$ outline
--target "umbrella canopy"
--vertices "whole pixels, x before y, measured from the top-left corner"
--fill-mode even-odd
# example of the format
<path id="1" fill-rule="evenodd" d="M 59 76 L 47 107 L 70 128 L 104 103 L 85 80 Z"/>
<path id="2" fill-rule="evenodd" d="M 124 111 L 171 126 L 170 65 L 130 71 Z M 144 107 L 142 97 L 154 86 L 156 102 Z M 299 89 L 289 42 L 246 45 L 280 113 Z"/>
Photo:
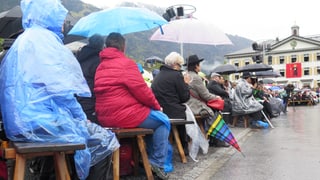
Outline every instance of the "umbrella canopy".
<path id="1" fill-rule="evenodd" d="M 238 72 L 253 72 L 264 71 L 273 70 L 272 66 L 267 65 L 267 64 L 260 63 L 258 64 L 249 64 L 245 66 L 238 68 Z"/>
<path id="2" fill-rule="evenodd" d="M 238 69 L 235 65 L 229 64 L 224 64 L 222 65 L 221 65 L 217 67 L 212 70 L 212 73 L 218 73 L 222 75 L 228 75 L 234 73 L 236 73 Z"/>
<path id="3" fill-rule="evenodd" d="M 149 57 L 143 60 L 147 63 L 157 63 L 155 62 L 159 63 L 164 64 L 164 60 L 157 56 L 153 56 Z"/>
<path id="4" fill-rule="evenodd" d="M 231 41 L 224 32 L 223 32 L 215 26 L 213 25 L 194 18 L 186 18 L 184 19 L 174 20 L 163 26 L 162 29 L 158 29 L 150 38 L 150 40 L 166 41 L 171 42 L 180 43 L 181 47 L 181 54 L 183 54 L 183 43 L 197 44 L 216 45 L 232 45 Z"/>
<path id="5" fill-rule="evenodd" d="M 89 37 L 95 34 L 98 34 L 106 36 L 113 32 L 117 32 L 123 34 L 125 34 L 142 31 L 149 30 L 153 28 L 158 27 L 164 24 L 168 23 L 164 18 L 154 12 L 149 10 L 145 8 L 131 7 L 114 7 L 116 8 L 111 8 L 92 13 L 80 19 L 73 27 L 68 34 L 77 35 L 87 37 Z"/>
<path id="6" fill-rule="evenodd" d="M 21 6 L 15 6 L 15 7 L 7 11 L 0 13 L 0 37 L 3 38 L 9 38 L 14 34 L 20 31 L 21 30 L 23 30 L 22 25 L 21 19 L 22 13 L 20 7 Z"/>
<path id="7" fill-rule="evenodd" d="M 260 83 L 265 84 L 271 84 L 275 83 L 275 81 L 271 79 L 266 78 L 264 79 L 259 80 Z"/>
<path id="8" fill-rule="evenodd" d="M 218 113 L 218 115 L 214 122 L 212 123 L 207 132 L 207 135 L 209 135 L 216 138 L 229 144 L 239 151 L 241 153 L 242 153 L 241 149 L 232 133 L 230 129 L 225 122 L 222 117 L 221 113 Z"/>
<path id="9" fill-rule="evenodd" d="M 268 71 L 259 71 L 254 74 L 258 77 L 265 78 L 269 77 L 270 78 L 277 77 L 281 77 L 282 75 L 278 72 L 270 70 Z"/>

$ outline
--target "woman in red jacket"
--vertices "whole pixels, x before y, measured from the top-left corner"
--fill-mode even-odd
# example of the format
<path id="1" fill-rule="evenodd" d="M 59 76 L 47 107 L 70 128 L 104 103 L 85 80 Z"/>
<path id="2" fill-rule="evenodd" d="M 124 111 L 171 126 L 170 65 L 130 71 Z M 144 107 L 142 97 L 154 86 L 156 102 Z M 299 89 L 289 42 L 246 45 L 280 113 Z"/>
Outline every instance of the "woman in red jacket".
<path id="1" fill-rule="evenodd" d="M 134 61 L 126 57 L 124 53 L 125 47 L 125 39 L 120 33 L 110 33 L 106 40 L 106 48 L 100 52 L 100 57 L 101 61 L 97 69 L 95 77 L 95 85 L 94 90 L 96 97 L 96 111 L 98 120 L 102 126 L 107 127 L 132 128 L 135 127 L 150 128 L 154 130 L 153 135 L 146 137 L 147 152 L 152 169 L 161 179 L 168 179 L 168 174 L 163 171 L 164 164 L 168 150 L 168 138 L 170 130 L 170 122 L 168 117 L 161 110 L 161 108 L 152 91 L 147 85 L 138 69 L 138 67 Z"/>

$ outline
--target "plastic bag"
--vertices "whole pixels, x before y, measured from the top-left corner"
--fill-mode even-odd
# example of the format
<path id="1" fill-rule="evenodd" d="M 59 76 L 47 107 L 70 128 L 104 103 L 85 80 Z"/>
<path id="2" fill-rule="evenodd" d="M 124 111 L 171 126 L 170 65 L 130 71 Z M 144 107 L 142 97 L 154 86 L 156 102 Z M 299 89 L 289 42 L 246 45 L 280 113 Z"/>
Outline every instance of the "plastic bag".
<path id="1" fill-rule="evenodd" d="M 166 159 L 164 165 L 164 171 L 168 173 L 168 172 L 172 172 L 174 169 L 172 162 L 173 156 L 173 150 L 172 146 L 168 141 L 168 151 Z"/>
<path id="2" fill-rule="evenodd" d="M 187 124 L 186 126 L 186 130 L 188 135 L 192 140 L 189 146 L 189 155 L 194 161 L 198 162 L 197 157 L 198 152 L 201 147 L 203 154 L 207 154 L 209 146 L 209 144 L 207 140 L 201 131 L 195 119 L 192 111 L 189 106 L 185 104 L 186 106 L 186 113 L 187 121 L 192 121 L 195 123 L 191 124 Z"/>

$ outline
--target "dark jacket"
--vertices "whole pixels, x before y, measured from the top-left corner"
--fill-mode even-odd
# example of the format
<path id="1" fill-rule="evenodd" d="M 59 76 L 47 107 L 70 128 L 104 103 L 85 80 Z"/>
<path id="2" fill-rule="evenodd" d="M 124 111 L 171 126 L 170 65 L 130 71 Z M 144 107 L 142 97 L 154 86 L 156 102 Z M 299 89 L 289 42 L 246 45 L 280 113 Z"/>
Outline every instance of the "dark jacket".
<path id="1" fill-rule="evenodd" d="M 222 85 L 217 82 L 213 80 L 211 80 L 207 86 L 208 89 L 210 93 L 220 96 L 225 101 L 224 106 L 223 112 L 230 112 L 232 108 L 231 102 L 230 101 L 229 94 L 222 86 Z"/>
<path id="2" fill-rule="evenodd" d="M 207 86 L 208 89 L 210 93 L 217 95 L 224 99 L 227 98 L 229 98 L 229 95 L 225 89 L 223 89 L 222 85 L 217 82 L 213 80 L 211 80 Z"/>
<path id="3" fill-rule="evenodd" d="M 181 103 L 185 103 L 189 100 L 190 96 L 188 85 L 184 82 L 184 78 L 181 72 L 173 69 L 166 65 L 160 66 L 160 73 L 157 75 L 152 84 L 151 87 L 158 101 L 163 109 L 163 112 L 168 115 L 169 118 L 181 118 L 185 119 L 186 117 L 185 111 L 186 107 Z"/>
<path id="4" fill-rule="evenodd" d="M 88 45 L 82 48 L 77 55 L 77 58 L 81 66 L 82 71 L 85 78 L 90 89 L 92 96 L 88 98 L 84 97 L 77 97 L 78 101 L 81 105 L 83 109 L 87 116 L 87 118 L 94 122 L 96 122 L 96 118 L 93 114 L 95 111 L 95 104 L 94 85 L 94 79 L 96 71 L 96 69 L 99 65 L 100 61 L 99 53 L 101 49 L 92 47 Z"/>

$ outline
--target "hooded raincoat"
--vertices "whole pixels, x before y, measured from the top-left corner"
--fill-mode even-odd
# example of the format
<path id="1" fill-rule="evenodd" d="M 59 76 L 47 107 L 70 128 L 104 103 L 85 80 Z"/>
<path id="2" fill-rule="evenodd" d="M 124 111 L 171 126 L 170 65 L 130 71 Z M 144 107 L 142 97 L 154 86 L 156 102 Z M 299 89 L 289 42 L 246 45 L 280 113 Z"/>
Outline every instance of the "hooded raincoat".
<path id="1" fill-rule="evenodd" d="M 63 35 L 61 31 L 67 12 L 59 0 L 21 0 L 21 9 L 23 14 L 22 23 L 25 31 L 16 40 L 6 55 L 1 63 L 0 76 L 0 99 L 4 125 L 7 137 L 12 141 L 43 142 L 65 142 L 82 143 L 86 144 L 86 149 L 77 151 L 74 156 L 78 177 L 83 180 L 88 176 L 90 167 L 111 154 L 111 152 L 118 148 L 119 144 L 114 134 L 92 123 L 88 122 L 86 116 L 74 95 L 90 97 L 91 93 L 84 78 L 79 64 L 71 51 L 66 48 L 62 43 Z M 93 139 L 95 143 L 90 143 Z"/>
<path id="2" fill-rule="evenodd" d="M 249 84 L 245 79 L 239 79 L 238 83 L 235 89 L 234 95 L 232 103 L 232 114 L 233 116 L 240 115 L 244 115 L 254 113 L 262 110 L 263 109 L 263 105 L 258 102 L 254 97 L 253 94 L 253 90 Z"/>

